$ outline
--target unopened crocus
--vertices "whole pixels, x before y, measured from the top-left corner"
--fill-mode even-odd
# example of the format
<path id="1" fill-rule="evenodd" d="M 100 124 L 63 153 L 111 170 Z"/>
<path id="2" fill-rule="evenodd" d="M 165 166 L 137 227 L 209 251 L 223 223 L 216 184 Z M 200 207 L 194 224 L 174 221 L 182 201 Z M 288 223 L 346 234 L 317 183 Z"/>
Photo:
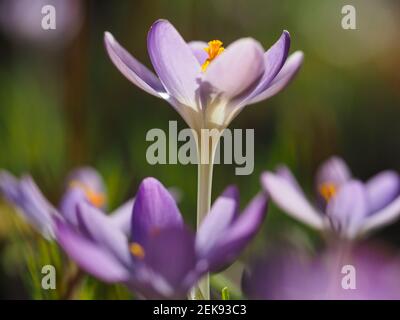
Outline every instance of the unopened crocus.
<path id="1" fill-rule="evenodd" d="M 54 217 L 62 216 L 73 224 L 77 224 L 76 217 L 76 204 L 82 201 L 87 201 L 96 207 L 105 210 L 106 204 L 106 192 L 102 177 L 93 169 L 89 167 L 84 167 L 73 170 L 69 175 L 66 184 L 65 192 L 58 207 L 53 206 L 42 193 L 30 175 L 25 175 L 18 179 L 11 174 L 5 171 L 0 172 L 0 190 L 6 199 L 18 209 L 19 213 L 24 217 L 44 236 L 49 239 L 54 238 Z M 131 206 L 133 202 L 130 200 L 113 212 L 108 218 L 110 222 L 127 231 L 126 224 L 130 217 Z"/>
<path id="2" fill-rule="evenodd" d="M 400 177 L 395 171 L 384 171 L 376 175 L 364 183 L 351 176 L 350 170 L 343 160 L 337 157 L 332 157 L 322 164 L 316 173 L 315 188 L 316 192 L 314 205 L 310 203 L 294 177 L 288 168 L 282 166 L 275 172 L 265 172 L 261 178 L 263 186 L 277 205 L 284 211 L 293 217 L 319 230 L 329 231 L 344 238 L 354 239 L 372 230 L 391 223 L 400 216 Z"/>
<path id="3" fill-rule="evenodd" d="M 269 98 L 285 88 L 300 68 L 303 60 L 303 52 L 297 51 L 289 57 L 290 37 L 288 32 L 284 30 L 278 41 L 266 52 L 259 42 L 251 38 L 241 38 L 225 48 L 220 40 L 213 40 L 207 43 L 200 41 L 186 42 L 170 22 L 158 19 L 150 28 L 147 39 L 148 51 L 155 73 L 142 64 L 126 51 L 109 32 L 105 32 L 105 45 L 110 58 L 122 74 L 135 85 L 150 94 L 167 101 L 181 116 L 191 129 L 195 130 L 198 154 L 198 184 L 197 223 L 198 229 L 205 216 L 210 210 L 213 166 L 215 152 L 221 133 L 239 113 L 246 106 Z M 209 297 L 208 284 L 204 282 L 203 295 Z M 213 130 L 204 134 L 204 129 Z"/>
<path id="4" fill-rule="evenodd" d="M 131 232 L 129 237 L 114 225 L 108 223 L 95 207 L 87 203 L 80 203 L 77 207 L 78 226 L 71 225 L 68 221 L 58 220 L 56 233 L 58 241 L 71 258 L 89 273 L 104 281 L 124 283 L 141 297 L 151 299 L 165 299 L 184 298 L 202 275 L 209 271 L 216 271 L 230 264 L 241 252 L 258 230 L 266 212 L 266 195 L 257 195 L 242 214 L 238 216 L 238 196 L 236 188 L 228 188 L 216 201 L 211 212 L 207 217 L 196 236 L 186 227 L 175 201 L 169 192 L 160 182 L 153 178 L 146 178 L 140 185 L 133 207 L 131 221 Z"/>
<path id="5" fill-rule="evenodd" d="M 333 249 L 319 253 L 315 256 L 296 250 L 286 248 L 269 253 L 262 259 L 252 264 L 244 273 L 242 281 L 243 291 L 248 298 L 266 300 L 387 300 L 400 299 L 400 258 L 384 248 L 364 245 L 351 248 L 344 255 L 342 250 Z"/>

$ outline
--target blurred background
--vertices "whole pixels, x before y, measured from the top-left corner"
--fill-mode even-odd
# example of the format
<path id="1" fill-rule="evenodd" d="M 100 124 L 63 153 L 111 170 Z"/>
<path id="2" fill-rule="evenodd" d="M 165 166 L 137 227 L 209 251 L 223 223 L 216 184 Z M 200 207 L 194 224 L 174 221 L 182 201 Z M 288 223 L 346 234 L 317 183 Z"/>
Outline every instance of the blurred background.
<path id="1" fill-rule="evenodd" d="M 181 0 L 169 1 L 127 0 L 115 2 L 100 0 L 0 0 L 0 167 L 18 175 L 29 172 L 52 203 L 58 204 L 67 174 L 72 168 L 82 165 L 91 165 L 102 173 L 107 185 L 111 209 L 135 194 L 136 187 L 144 177 L 154 176 L 166 185 L 180 189 L 182 196 L 180 207 L 188 223 L 194 226 L 196 210 L 197 167 L 193 165 L 149 165 L 146 160 L 146 150 L 150 143 L 145 140 L 146 132 L 153 128 L 168 129 L 168 121 L 177 119 L 180 129 L 186 125 L 166 102 L 149 95 L 134 86 L 119 73 L 106 54 L 103 43 L 103 31 L 110 31 L 127 50 L 146 65 L 150 66 L 146 45 L 147 32 L 152 23 L 159 18 L 169 19 L 187 40 L 222 40 L 226 46 L 237 38 L 249 36 L 258 39 L 267 50 L 277 39 L 285 28 L 292 36 L 292 50 L 302 50 L 305 54 L 305 62 L 295 81 L 281 93 L 271 99 L 246 108 L 230 128 L 255 128 L 255 170 L 251 176 L 235 176 L 233 165 L 216 165 L 214 171 L 213 198 L 232 182 L 240 187 L 242 206 L 260 190 L 259 175 L 265 170 L 272 170 L 277 164 L 284 163 L 290 167 L 306 190 L 312 191 L 314 173 L 319 163 L 334 154 L 341 156 L 349 163 L 355 176 L 365 179 L 384 169 L 400 170 L 400 42 L 400 2 L 393 0 L 326 1 L 258 0 Z M 0 202 L 0 298 L 61 298 L 60 292 L 47 292 L 40 289 L 41 265 L 52 264 L 59 270 L 67 270 L 65 259 L 55 245 L 42 240 L 5 202 Z M 283 239 L 312 245 L 320 241 L 315 233 L 289 218 L 272 205 L 262 231 L 244 255 L 243 260 Z M 79 292 L 78 298 L 130 298 L 123 287 L 103 285 L 89 277 Z M 381 231 L 373 236 L 395 248 L 400 248 L 400 222 Z M 57 15 L 57 29 L 45 31 L 41 27 L 41 8 L 47 4 L 55 5 Z M 346 3 L 356 7 L 356 30 L 343 30 L 341 9 Z M 59 271 L 57 276 L 63 279 L 68 276 Z"/>

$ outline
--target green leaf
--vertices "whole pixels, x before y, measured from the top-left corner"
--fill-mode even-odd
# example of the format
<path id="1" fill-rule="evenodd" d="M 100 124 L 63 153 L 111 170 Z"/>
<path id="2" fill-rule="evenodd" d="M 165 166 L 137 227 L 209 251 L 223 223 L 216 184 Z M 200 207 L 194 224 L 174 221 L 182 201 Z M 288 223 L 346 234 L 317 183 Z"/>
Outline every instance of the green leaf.
<path id="1" fill-rule="evenodd" d="M 221 296 L 222 300 L 230 300 L 230 297 L 228 287 L 224 287 L 221 291 Z"/>

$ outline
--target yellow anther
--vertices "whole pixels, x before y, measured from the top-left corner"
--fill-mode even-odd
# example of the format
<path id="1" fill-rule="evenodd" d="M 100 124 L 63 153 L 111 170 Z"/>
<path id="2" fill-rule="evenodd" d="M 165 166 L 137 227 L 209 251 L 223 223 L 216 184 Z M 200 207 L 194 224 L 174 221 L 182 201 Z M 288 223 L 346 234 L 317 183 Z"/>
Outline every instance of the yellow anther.
<path id="1" fill-rule="evenodd" d="M 335 196 L 337 192 L 337 188 L 335 184 L 330 182 L 326 182 L 328 183 L 323 183 L 319 188 L 319 192 L 324 199 L 328 202 Z"/>
<path id="2" fill-rule="evenodd" d="M 79 181 L 73 181 L 70 183 L 70 187 L 72 188 L 76 187 L 81 189 L 84 193 L 87 199 L 90 203 L 96 207 L 100 208 L 101 207 L 105 204 L 105 195 L 101 193 L 96 192 L 89 187 L 85 184 Z"/>
<path id="3" fill-rule="evenodd" d="M 208 43 L 208 48 L 207 46 L 204 50 L 207 52 L 208 56 L 208 57 L 201 67 L 201 68 L 203 72 L 206 70 L 210 63 L 212 61 L 219 55 L 224 51 L 223 43 L 219 40 L 213 40 L 209 42 Z"/>
<path id="4" fill-rule="evenodd" d="M 135 242 L 131 244 L 129 248 L 130 248 L 130 251 L 134 257 L 135 257 L 142 260 L 145 256 L 145 252 L 142 246 L 139 244 Z"/>

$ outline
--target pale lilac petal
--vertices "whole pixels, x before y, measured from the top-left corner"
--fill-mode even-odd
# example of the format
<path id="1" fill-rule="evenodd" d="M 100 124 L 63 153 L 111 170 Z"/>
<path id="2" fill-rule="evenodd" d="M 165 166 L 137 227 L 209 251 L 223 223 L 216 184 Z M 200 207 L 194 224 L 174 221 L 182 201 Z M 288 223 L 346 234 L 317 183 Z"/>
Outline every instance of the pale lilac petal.
<path id="1" fill-rule="evenodd" d="M 149 236 L 166 227 L 181 227 L 183 224 L 183 220 L 175 201 L 168 190 L 157 180 L 154 178 L 146 178 L 141 183 L 135 199 L 132 216 L 132 238 L 134 242 L 144 243 Z"/>
<path id="2" fill-rule="evenodd" d="M 302 194 L 304 194 L 304 193 L 296 179 L 291 171 L 287 166 L 281 165 L 276 168 L 275 173 L 279 176 L 283 178 L 288 182 Z"/>
<path id="3" fill-rule="evenodd" d="M 78 226 L 77 211 L 77 207 L 79 203 L 88 201 L 84 192 L 81 188 L 70 188 L 64 195 L 61 200 L 59 207 L 60 212 L 66 221 L 72 225 Z"/>
<path id="4" fill-rule="evenodd" d="M 200 41 L 192 41 L 188 43 L 193 53 L 198 61 L 200 65 L 200 66 L 204 64 L 208 57 L 208 53 L 204 49 L 208 47 L 208 44 L 206 42 Z"/>
<path id="5" fill-rule="evenodd" d="M 67 177 L 67 189 L 71 187 L 75 183 L 81 184 L 91 190 L 97 193 L 101 194 L 105 194 L 106 190 L 104 181 L 101 175 L 94 169 L 90 167 L 82 167 L 73 170 Z"/>
<path id="6" fill-rule="evenodd" d="M 393 201 L 400 193 L 400 181 L 399 176 L 396 172 L 392 171 L 385 171 L 376 175 L 367 181 L 366 185 L 366 189 L 368 198 L 368 202 L 370 209 L 370 215 L 382 209 Z"/>
<path id="7" fill-rule="evenodd" d="M 333 156 L 321 164 L 317 171 L 316 178 L 316 182 L 317 188 L 322 185 L 328 183 L 334 184 L 337 187 L 347 182 L 351 179 L 351 172 L 344 160 L 337 156 Z"/>
<path id="8" fill-rule="evenodd" d="M 8 172 L 4 171 L 0 171 L 0 190 L 3 195 L 9 202 L 14 203 L 17 201 L 19 193 L 19 180 L 11 174 Z"/>
<path id="9" fill-rule="evenodd" d="M 124 234 L 129 235 L 131 234 L 131 226 L 132 214 L 134 202 L 134 197 L 123 204 L 110 214 L 109 218 L 110 218 L 112 224 L 121 230 Z"/>
<path id="10" fill-rule="evenodd" d="M 251 93 L 249 98 L 254 97 L 268 88 L 271 82 L 277 75 L 282 68 L 288 56 L 290 45 L 290 35 L 288 31 L 284 30 L 281 36 L 275 44 L 267 51 L 264 54 L 265 71 L 259 83 L 253 92 Z"/>
<path id="11" fill-rule="evenodd" d="M 250 38 L 244 38 L 236 41 L 230 45 L 217 57 L 211 62 L 204 74 L 204 86 L 208 86 L 210 91 L 217 97 L 221 96 L 229 100 L 240 95 L 250 89 L 261 77 L 264 72 L 264 54 L 262 46 L 256 41 Z"/>
<path id="12" fill-rule="evenodd" d="M 9 202 L 14 205 L 19 209 L 19 213 L 31 223 L 44 237 L 49 239 L 54 236 L 53 216 L 57 216 L 59 213 L 48 201 L 41 192 L 36 184 L 30 176 L 23 177 L 19 180 L 16 179 L 8 173 L 2 172 L 0 176 L 0 189 Z"/>
<path id="13" fill-rule="evenodd" d="M 261 92 L 250 100 L 245 103 L 250 104 L 256 103 L 269 98 L 273 96 L 279 92 L 287 86 L 297 73 L 302 65 L 304 56 L 302 52 L 298 51 L 289 56 L 289 57 L 279 73 L 265 90 Z"/>
<path id="14" fill-rule="evenodd" d="M 333 229 L 340 234 L 353 239 L 358 233 L 362 225 L 364 220 L 367 216 L 369 211 L 367 200 L 367 194 L 364 186 L 361 182 L 354 180 L 350 180 L 341 187 L 336 195 L 329 201 L 326 209 L 326 213 L 329 218 Z"/>
<path id="15" fill-rule="evenodd" d="M 182 104 L 190 107 L 196 109 L 198 98 L 198 92 L 199 84 L 198 79 L 201 69 L 199 63 L 188 45 L 174 27 L 167 20 L 158 20 L 152 26 L 148 34 L 147 42 L 149 55 L 155 70 L 167 92 Z"/>
<path id="16" fill-rule="evenodd" d="M 87 203 L 80 203 L 78 206 L 78 214 L 79 228 L 99 246 L 108 251 L 126 266 L 130 265 L 132 260 L 129 247 L 128 239 L 119 228 L 110 223 L 109 217 L 105 215 L 102 211 Z"/>
<path id="17" fill-rule="evenodd" d="M 233 186 L 227 188 L 221 196 L 217 198 L 209 212 L 201 224 L 196 237 L 196 248 L 200 256 L 205 256 L 209 253 L 220 239 L 225 236 L 225 232 L 236 217 L 238 212 L 239 198 L 239 193 L 237 188 Z"/>
<path id="18" fill-rule="evenodd" d="M 110 32 L 106 32 L 104 38 L 105 45 L 108 53 L 113 63 L 124 76 L 134 84 L 148 93 L 158 97 L 164 97 L 166 92 L 159 79 L 146 67 L 129 54 L 114 38 Z"/>
<path id="19" fill-rule="evenodd" d="M 351 172 L 349 168 L 342 158 L 336 156 L 332 156 L 321 164 L 317 170 L 315 181 L 316 202 L 323 212 L 325 210 L 327 203 L 326 195 L 323 192 L 324 188 L 330 188 L 334 193 L 338 191 L 341 185 L 347 182 L 351 179 Z"/>
<path id="20" fill-rule="evenodd" d="M 370 231 L 387 225 L 397 220 L 400 216 L 400 197 L 395 198 L 391 203 L 381 210 L 371 215 L 365 219 L 360 231 L 362 233 Z"/>
<path id="21" fill-rule="evenodd" d="M 208 263 L 208 266 L 211 272 L 217 272 L 231 264 L 239 256 L 242 251 L 249 243 L 261 227 L 263 221 L 266 214 L 267 204 L 267 198 L 265 194 L 259 194 L 254 198 L 239 217 L 233 222 L 232 226 L 225 231 L 224 235 L 220 237 L 219 241 L 208 251 L 205 258 Z"/>
<path id="22" fill-rule="evenodd" d="M 285 212 L 294 218 L 317 229 L 321 229 L 325 228 L 326 222 L 322 214 L 312 207 L 312 206 L 305 197 L 303 193 L 298 191 L 298 189 L 290 182 L 276 174 L 269 172 L 265 172 L 261 178 L 261 182 L 266 191 L 269 193 L 273 201 Z"/>
<path id="23" fill-rule="evenodd" d="M 129 270 L 113 255 L 102 247 L 79 234 L 69 225 L 61 221 L 57 221 L 56 228 L 56 235 L 58 242 L 70 257 L 83 269 L 87 272 L 100 279 L 107 282 L 121 282 L 126 281 L 129 277 Z"/>

